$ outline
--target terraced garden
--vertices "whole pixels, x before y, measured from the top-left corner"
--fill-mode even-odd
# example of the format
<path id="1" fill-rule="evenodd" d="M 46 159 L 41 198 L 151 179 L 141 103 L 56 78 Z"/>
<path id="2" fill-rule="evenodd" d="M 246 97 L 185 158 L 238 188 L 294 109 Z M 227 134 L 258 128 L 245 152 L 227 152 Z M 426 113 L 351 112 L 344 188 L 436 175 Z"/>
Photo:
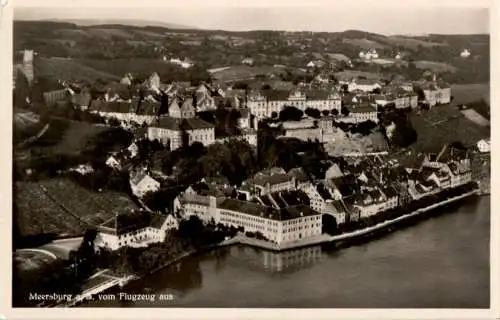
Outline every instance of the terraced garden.
<path id="1" fill-rule="evenodd" d="M 33 235 L 41 233 L 50 233 L 76 235 L 83 233 L 87 227 L 99 225 L 113 218 L 116 214 L 138 210 L 137 206 L 127 195 L 114 192 L 92 192 L 65 178 L 59 178 L 34 182 L 18 182 L 15 186 L 14 201 L 17 215 L 22 235 Z"/>

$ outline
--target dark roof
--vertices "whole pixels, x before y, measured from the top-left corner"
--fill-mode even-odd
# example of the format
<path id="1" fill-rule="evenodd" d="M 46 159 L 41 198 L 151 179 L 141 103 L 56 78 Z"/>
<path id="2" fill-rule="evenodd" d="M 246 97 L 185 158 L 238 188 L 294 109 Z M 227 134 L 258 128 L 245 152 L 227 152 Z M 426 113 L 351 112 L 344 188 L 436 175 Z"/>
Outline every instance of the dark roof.
<path id="1" fill-rule="evenodd" d="M 139 105 L 136 111 L 137 116 L 138 115 L 147 115 L 152 116 L 157 115 L 160 109 L 161 103 L 144 100 L 139 104 Z"/>
<path id="2" fill-rule="evenodd" d="M 116 102 L 118 101 L 111 102 L 107 102 L 100 100 L 92 100 L 90 107 L 89 105 L 89 110 L 95 110 L 100 112 L 113 113 L 131 113 L 135 112 L 136 106 L 135 101 L 129 102 Z"/>
<path id="3" fill-rule="evenodd" d="M 119 235 L 123 234 L 148 227 L 151 223 L 152 217 L 150 213 L 144 212 L 134 212 L 132 213 L 127 213 L 116 215 L 115 219 L 111 219 L 106 223 L 102 225 L 97 228 L 99 232 L 109 233 Z"/>
<path id="4" fill-rule="evenodd" d="M 345 209 L 340 200 L 334 200 L 333 202 L 332 200 L 332 205 L 335 207 L 336 211 L 340 213 L 341 212 L 345 212 Z"/>
<path id="5" fill-rule="evenodd" d="M 222 209 L 245 213 L 251 215 L 255 216 L 279 221 L 283 221 L 297 218 L 303 216 L 317 215 L 321 213 L 315 211 L 308 206 L 304 205 L 290 206 L 280 210 L 270 207 L 251 202 L 233 199 L 228 198 L 223 201 L 217 206 Z"/>
<path id="6" fill-rule="evenodd" d="M 78 93 L 72 96 L 72 103 L 77 105 L 80 106 L 89 106 L 90 103 L 92 99 L 91 95 L 88 93 Z"/>
<path id="7" fill-rule="evenodd" d="M 324 201 L 325 200 L 329 200 L 333 199 L 331 194 L 323 184 L 318 184 L 316 188 L 318 192 Z"/>
<path id="8" fill-rule="evenodd" d="M 307 91 L 306 92 L 306 96 L 308 100 L 327 100 L 328 96 L 329 96 L 329 92 L 325 90 L 309 90 Z"/>
<path id="9" fill-rule="evenodd" d="M 186 130 L 190 130 L 203 129 L 214 128 L 214 125 L 198 118 L 189 118 L 185 119 L 168 117 L 161 117 L 157 123 L 150 126 L 155 127 L 163 128 L 177 131 Z"/>
<path id="10" fill-rule="evenodd" d="M 290 170 L 287 174 L 291 176 L 295 177 L 296 181 L 302 181 L 300 182 L 306 181 L 310 180 L 309 179 L 308 175 L 305 172 L 303 168 L 299 167 L 298 168 L 294 168 Z"/>
<path id="11" fill-rule="evenodd" d="M 283 101 L 288 100 L 290 93 L 288 90 L 266 90 L 261 93 L 268 99 L 266 100 L 275 101 Z"/>
<path id="12" fill-rule="evenodd" d="M 379 82 L 375 80 L 365 79 L 355 79 L 355 83 L 357 84 L 366 85 L 371 85 L 380 84 Z"/>
<path id="13" fill-rule="evenodd" d="M 310 200 L 306 193 L 300 190 L 295 190 L 297 191 L 288 191 L 280 192 L 281 197 L 282 197 L 288 206 L 292 205 L 296 205 L 303 204 L 309 205 L 310 201 Z"/>
<path id="14" fill-rule="evenodd" d="M 364 103 L 353 107 L 352 105 L 349 111 L 352 113 L 363 113 L 376 112 L 376 109 L 372 106 L 370 104 Z"/>
<path id="15" fill-rule="evenodd" d="M 254 178 L 253 183 L 256 185 L 265 186 L 268 182 L 271 186 L 272 185 L 283 183 L 291 180 L 293 178 L 286 174 L 273 174 L 275 175 L 265 176 L 259 176 Z"/>

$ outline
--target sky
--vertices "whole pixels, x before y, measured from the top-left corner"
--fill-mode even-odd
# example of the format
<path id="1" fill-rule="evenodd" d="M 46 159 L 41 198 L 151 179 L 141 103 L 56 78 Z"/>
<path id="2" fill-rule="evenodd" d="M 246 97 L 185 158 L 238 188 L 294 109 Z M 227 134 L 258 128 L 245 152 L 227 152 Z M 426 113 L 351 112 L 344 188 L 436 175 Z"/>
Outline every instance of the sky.
<path id="1" fill-rule="evenodd" d="M 205 29 L 219 29 L 231 31 L 263 30 L 310 31 L 334 32 L 353 29 L 385 34 L 422 34 L 429 33 L 452 34 L 464 34 L 489 33 L 489 12 L 487 7 L 471 7 L 421 6 L 417 7 L 391 6 L 387 5 L 375 6 L 322 6 L 296 7 L 292 6 L 282 7 L 242 7 L 222 6 L 160 7 L 120 8 L 102 7 L 98 8 L 80 7 L 61 7 L 47 8 L 33 7 L 15 8 L 14 18 L 20 20 L 59 19 L 132 19 L 164 22 Z"/>

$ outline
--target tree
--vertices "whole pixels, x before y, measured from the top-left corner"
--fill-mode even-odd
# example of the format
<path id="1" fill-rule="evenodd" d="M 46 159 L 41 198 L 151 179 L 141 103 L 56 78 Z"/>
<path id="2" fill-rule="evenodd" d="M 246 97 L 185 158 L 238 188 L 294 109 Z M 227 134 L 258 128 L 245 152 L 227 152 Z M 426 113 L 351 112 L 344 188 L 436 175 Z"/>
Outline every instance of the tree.
<path id="1" fill-rule="evenodd" d="M 347 116 L 349 116 L 350 112 L 348 108 L 343 106 L 341 109 L 341 111 L 342 115 Z"/>
<path id="2" fill-rule="evenodd" d="M 381 94 L 381 89 L 377 87 L 378 88 L 374 88 L 372 91 L 372 93 L 377 94 Z"/>
<path id="3" fill-rule="evenodd" d="M 271 118 L 274 119 L 276 119 L 278 117 L 278 113 L 274 111 L 271 113 Z"/>
<path id="4" fill-rule="evenodd" d="M 333 116 L 338 116 L 339 115 L 339 111 L 337 109 L 333 109 L 332 108 L 331 113 Z"/>
<path id="5" fill-rule="evenodd" d="M 306 108 L 305 112 L 306 114 L 307 115 L 313 118 L 317 119 L 321 118 L 321 113 L 318 109 L 310 108 Z"/>
<path id="6" fill-rule="evenodd" d="M 330 111 L 328 110 L 323 110 L 322 113 L 323 116 L 327 116 L 330 115 Z"/>
<path id="7" fill-rule="evenodd" d="M 301 120 L 303 116 L 303 112 L 299 109 L 295 107 L 291 106 L 287 106 L 282 110 L 280 111 L 279 116 L 279 120 L 282 121 L 297 121 Z"/>
<path id="8" fill-rule="evenodd" d="M 262 84 L 261 90 L 271 90 L 271 86 L 268 84 L 264 84 L 263 86 Z"/>

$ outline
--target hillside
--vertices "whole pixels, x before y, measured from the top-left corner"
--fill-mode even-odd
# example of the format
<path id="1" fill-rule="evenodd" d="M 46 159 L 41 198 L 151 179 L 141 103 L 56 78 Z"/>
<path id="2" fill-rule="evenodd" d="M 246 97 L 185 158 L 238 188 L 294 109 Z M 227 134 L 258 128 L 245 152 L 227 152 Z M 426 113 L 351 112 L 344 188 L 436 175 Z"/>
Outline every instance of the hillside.
<path id="1" fill-rule="evenodd" d="M 354 30 L 333 33 L 319 32 L 298 32 L 264 31 L 233 32 L 218 30 L 177 29 L 158 26 L 145 26 L 114 24 L 82 25 L 65 22 L 33 21 L 14 21 L 14 48 L 16 52 L 31 47 L 43 58 L 63 57 L 93 62 L 83 64 L 93 69 L 118 76 L 123 76 L 123 69 L 115 67 L 118 62 L 109 62 L 113 67 L 108 67 L 108 61 L 121 60 L 120 65 L 126 60 L 149 59 L 147 64 L 143 60 L 135 66 L 132 62 L 129 67 L 142 72 L 149 72 L 153 67 L 163 69 L 158 63 L 165 55 L 169 57 L 190 58 L 200 69 L 208 69 L 239 65 L 244 58 L 253 57 L 256 66 L 284 65 L 291 68 L 304 68 L 307 63 L 314 59 L 328 60 L 336 66 L 338 72 L 343 71 L 346 61 L 354 60 L 354 69 L 365 72 L 381 72 L 382 69 L 389 72 L 398 73 L 410 78 L 419 76 L 426 70 L 436 72 L 446 81 L 453 83 L 484 83 L 489 82 L 490 59 L 489 54 L 489 35 L 459 35 L 389 36 Z M 359 51 L 376 47 L 381 61 L 391 61 L 399 51 L 405 60 L 398 64 L 388 63 L 380 63 L 364 64 L 358 61 Z M 414 61 L 419 74 L 411 74 L 407 63 Z M 466 48 L 470 50 L 471 56 L 465 60 L 459 54 Z"/>
<path id="2" fill-rule="evenodd" d="M 54 57 L 50 58 L 45 58 L 36 59 L 35 68 L 35 72 L 38 76 L 49 77 L 65 80 L 85 80 L 93 82 L 98 79 L 109 80 L 119 80 L 120 78 L 116 75 L 102 71 L 102 68 L 97 69 L 90 67 L 68 58 L 58 58 Z"/>

